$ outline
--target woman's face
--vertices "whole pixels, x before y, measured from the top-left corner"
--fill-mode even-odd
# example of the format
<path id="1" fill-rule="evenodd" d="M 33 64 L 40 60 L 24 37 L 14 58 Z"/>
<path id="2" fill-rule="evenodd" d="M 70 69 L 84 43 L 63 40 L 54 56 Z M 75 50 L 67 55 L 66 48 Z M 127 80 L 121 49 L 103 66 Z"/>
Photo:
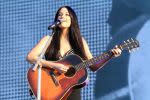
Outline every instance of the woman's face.
<path id="1" fill-rule="evenodd" d="M 65 8 L 63 8 L 59 11 L 58 18 L 59 19 L 63 20 L 62 21 L 60 25 L 58 26 L 61 28 L 69 28 L 71 24 L 71 18 L 69 13 L 67 9 Z"/>

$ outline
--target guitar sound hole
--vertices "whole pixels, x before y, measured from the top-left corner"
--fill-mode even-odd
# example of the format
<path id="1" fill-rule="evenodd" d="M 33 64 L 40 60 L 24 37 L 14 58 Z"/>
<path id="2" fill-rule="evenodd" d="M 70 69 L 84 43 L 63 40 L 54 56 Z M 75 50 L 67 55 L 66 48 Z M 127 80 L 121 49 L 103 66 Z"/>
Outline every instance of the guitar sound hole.
<path id="1" fill-rule="evenodd" d="M 67 72 L 66 71 L 65 76 L 70 77 L 72 77 L 75 73 L 75 71 L 76 73 L 75 68 L 71 67 L 72 68 L 69 68 Z"/>

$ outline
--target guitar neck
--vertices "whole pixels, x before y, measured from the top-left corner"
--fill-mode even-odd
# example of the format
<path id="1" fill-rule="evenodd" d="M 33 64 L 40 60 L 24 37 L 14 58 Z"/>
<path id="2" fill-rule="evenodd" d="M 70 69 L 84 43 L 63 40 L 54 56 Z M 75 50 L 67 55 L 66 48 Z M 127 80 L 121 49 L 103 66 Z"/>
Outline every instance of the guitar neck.
<path id="1" fill-rule="evenodd" d="M 85 60 L 85 61 L 77 65 L 76 65 L 75 69 L 76 67 L 76 70 L 80 70 L 81 68 L 85 68 L 90 66 L 102 63 L 107 61 L 113 57 L 113 53 L 110 51 L 105 53 L 104 53 L 101 55 L 93 58 L 89 60 Z"/>
<path id="2" fill-rule="evenodd" d="M 103 64 L 112 58 L 114 54 L 110 51 L 109 51 L 105 53 L 104 53 L 101 55 L 97 57 L 95 57 L 89 60 L 87 60 L 77 65 L 76 64 L 76 68 L 75 66 L 76 70 L 79 70 L 83 68 L 87 68 L 86 67 L 94 65 L 95 67 L 95 65 L 97 66 L 93 69 L 95 70 L 99 69 L 102 65 L 105 65 Z M 129 39 L 125 41 L 123 42 L 125 43 L 121 43 L 123 44 L 118 45 L 118 49 L 119 48 L 122 50 L 129 50 L 130 51 L 137 48 L 138 46 L 139 48 L 139 42 L 138 41 L 131 38 L 132 39 Z"/>

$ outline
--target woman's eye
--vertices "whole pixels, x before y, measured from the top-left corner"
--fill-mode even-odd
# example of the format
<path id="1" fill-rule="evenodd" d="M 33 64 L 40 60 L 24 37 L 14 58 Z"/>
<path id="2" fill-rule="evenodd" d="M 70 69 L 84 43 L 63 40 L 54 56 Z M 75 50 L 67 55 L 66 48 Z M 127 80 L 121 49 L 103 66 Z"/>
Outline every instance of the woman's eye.
<path id="1" fill-rule="evenodd" d="M 58 14 L 58 16 L 62 16 L 62 14 Z"/>
<path id="2" fill-rule="evenodd" d="M 64 16 L 62 15 L 66 16 L 70 16 L 71 15 L 67 13 L 65 14 L 60 13 L 60 14 L 57 15 L 60 16 Z"/>

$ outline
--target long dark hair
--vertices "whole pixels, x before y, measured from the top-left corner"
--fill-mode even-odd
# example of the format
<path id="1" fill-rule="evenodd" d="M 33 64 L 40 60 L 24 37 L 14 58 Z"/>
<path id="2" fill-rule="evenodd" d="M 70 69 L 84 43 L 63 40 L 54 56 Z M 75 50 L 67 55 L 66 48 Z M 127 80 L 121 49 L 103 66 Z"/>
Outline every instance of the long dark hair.
<path id="1" fill-rule="evenodd" d="M 79 25 L 78 24 L 78 20 L 76 14 L 72 8 L 68 6 L 63 6 L 59 8 L 55 16 L 54 22 L 55 21 L 59 18 L 58 17 L 59 12 L 62 8 L 66 8 L 68 11 L 71 18 L 71 27 L 70 25 L 68 36 L 69 34 L 69 41 L 71 46 L 75 53 L 75 54 L 79 55 L 82 59 L 86 60 L 87 58 L 85 54 L 85 51 L 83 46 L 82 37 L 80 33 Z M 55 27 L 57 28 L 53 29 L 54 34 L 52 39 L 51 42 L 50 46 L 49 46 L 45 55 L 45 58 L 49 60 L 58 60 L 60 55 L 57 54 L 59 54 L 58 52 L 60 49 L 60 43 L 61 29 L 59 27 Z"/>

